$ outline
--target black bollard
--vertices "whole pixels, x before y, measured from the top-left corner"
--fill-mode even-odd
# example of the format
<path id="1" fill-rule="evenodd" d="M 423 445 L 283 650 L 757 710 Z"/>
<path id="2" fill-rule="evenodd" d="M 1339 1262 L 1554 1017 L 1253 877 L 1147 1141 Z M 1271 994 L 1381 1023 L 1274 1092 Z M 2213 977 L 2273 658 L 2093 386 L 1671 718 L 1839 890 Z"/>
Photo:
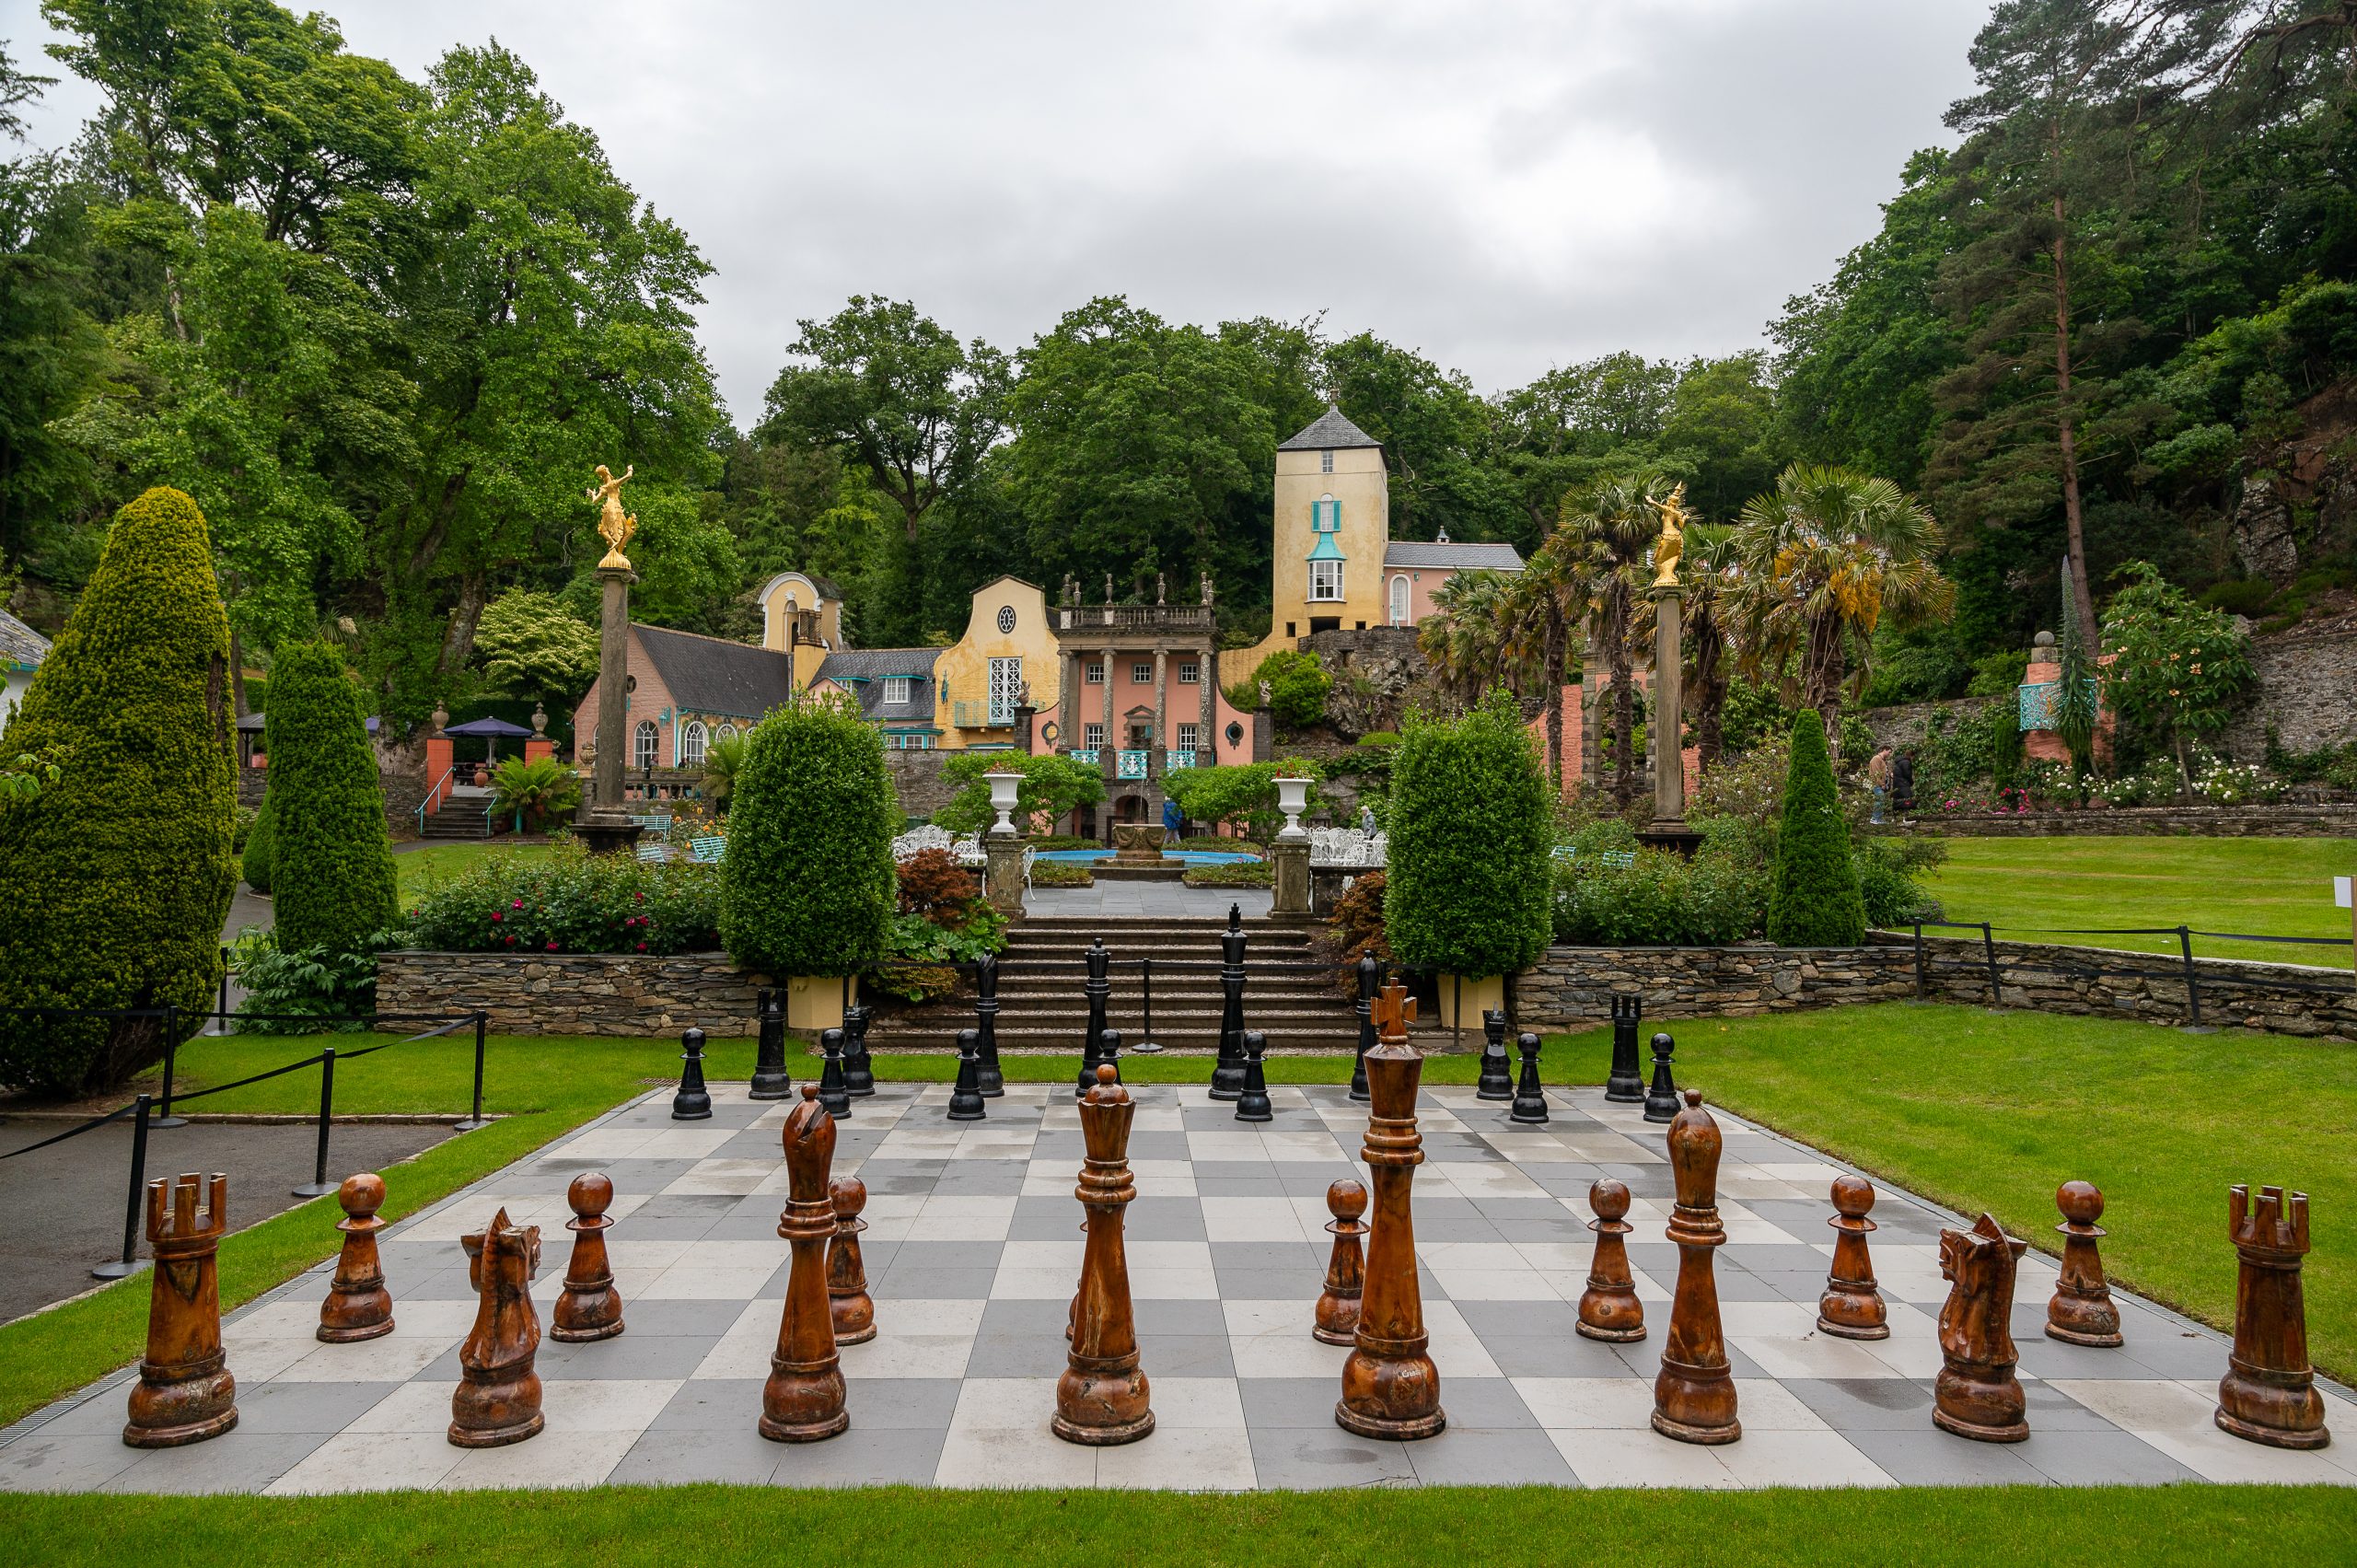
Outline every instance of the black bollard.
<path id="1" fill-rule="evenodd" d="M 1642 1016 L 1642 994 L 1615 994 L 1611 998 L 1613 1038 L 1611 1064 L 1605 1095 L 1607 1101 L 1618 1103 L 1640 1103 L 1646 1099 L 1645 1086 L 1640 1064 L 1638 1031 Z"/>
<path id="2" fill-rule="evenodd" d="M 843 1061 L 844 1031 L 838 1027 L 821 1030 L 820 1042 L 824 1059 L 817 1097 L 819 1107 L 832 1118 L 842 1119 L 850 1115 L 850 1101 Z"/>
<path id="3" fill-rule="evenodd" d="M 792 1091 L 792 1080 L 784 1063 L 784 1016 L 783 993 L 765 987 L 757 993 L 757 1056 L 748 1097 L 755 1100 L 775 1100 L 788 1098 Z"/>
<path id="4" fill-rule="evenodd" d="M 1681 1108 L 1680 1099 L 1672 1074 L 1673 1039 L 1667 1032 L 1657 1032 L 1652 1038 L 1654 1073 L 1650 1089 L 1644 1099 L 1643 1119 L 1650 1122 L 1668 1122 L 1674 1120 Z"/>
<path id="5" fill-rule="evenodd" d="M 1358 994 L 1354 1005 L 1358 1032 L 1353 1072 L 1348 1092 L 1349 1100 L 1367 1104 L 1371 1098 L 1364 1064 L 1366 1053 L 1377 1044 L 1372 1018 L 1372 1004 L 1383 979 L 1383 963 L 1372 954 L 1362 955 L 1357 966 Z"/>
<path id="6" fill-rule="evenodd" d="M 986 1115 L 984 1100 L 979 1090 L 978 1032 L 973 1029 L 959 1030 L 957 1039 L 959 1059 L 957 1076 L 947 1112 L 947 1119 L 955 1121 L 983 1120 Z"/>
<path id="7" fill-rule="evenodd" d="M 1512 1100 L 1516 1096 L 1512 1068 L 1504 1042 L 1506 1018 L 1503 1009 L 1488 1009 L 1483 1012 L 1484 1040 L 1477 1083 L 1477 1098 L 1489 1101 Z"/>
<path id="8" fill-rule="evenodd" d="M 1074 1091 L 1075 1099 L 1083 1098 L 1097 1083 L 1096 1069 L 1102 1058 L 1101 1044 L 1107 1027 L 1108 1002 L 1109 997 L 1109 966 L 1111 956 L 1097 935 L 1084 955 L 1087 973 L 1084 987 L 1088 1005 L 1082 1062 Z"/>
<path id="9" fill-rule="evenodd" d="M 1119 1062 L 1120 1054 L 1123 1038 L 1120 1029 L 1108 1028 L 1100 1035 L 1101 1046 L 1098 1060 L 1100 1066 L 1113 1066 L 1115 1073 L 1112 1082 L 1120 1083 Z"/>
<path id="10" fill-rule="evenodd" d="M 679 1086 L 673 1098 L 671 1120 L 703 1120 L 712 1117 L 712 1102 L 704 1082 L 702 1055 L 705 1040 L 704 1031 L 691 1028 L 683 1032 L 682 1073 Z"/>
<path id="11" fill-rule="evenodd" d="M 1209 1097 L 1215 1100 L 1235 1100 L 1241 1092 L 1245 1072 L 1245 1053 L 1243 1042 L 1243 994 L 1246 978 L 1245 964 L 1248 939 L 1240 925 L 1240 905 L 1232 903 L 1227 929 L 1219 938 L 1224 960 L 1220 977 L 1224 996 L 1217 1059 L 1213 1071 Z"/>
<path id="12" fill-rule="evenodd" d="M 866 1046 L 867 1030 L 872 1020 L 872 1009 L 862 1004 L 853 1003 L 844 1007 L 844 1074 L 846 1093 L 853 1098 L 867 1098 L 876 1095 L 876 1085 L 871 1056 Z"/>
<path id="13" fill-rule="evenodd" d="M 1246 1056 L 1242 1083 L 1237 1099 L 1236 1121 L 1254 1123 L 1273 1121 L 1273 1110 L 1265 1078 L 1265 1036 L 1258 1031 L 1244 1031 L 1241 1037 Z"/>
<path id="14" fill-rule="evenodd" d="M 1549 1121 L 1549 1111 L 1539 1077 L 1540 1036 L 1525 1031 L 1518 1036 L 1517 1042 L 1521 1062 L 1520 1077 L 1510 1112 L 1510 1121 L 1521 1123 L 1542 1124 Z"/>
<path id="15" fill-rule="evenodd" d="M 1005 1091 L 995 1034 L 995 1019 L 1001 1006 L 997 994 L 999 975 L 997 956 L 985 954 L 977 964 L 977 1065 L 979 1092 L 986 1098 L 1003 1097 Z"/>

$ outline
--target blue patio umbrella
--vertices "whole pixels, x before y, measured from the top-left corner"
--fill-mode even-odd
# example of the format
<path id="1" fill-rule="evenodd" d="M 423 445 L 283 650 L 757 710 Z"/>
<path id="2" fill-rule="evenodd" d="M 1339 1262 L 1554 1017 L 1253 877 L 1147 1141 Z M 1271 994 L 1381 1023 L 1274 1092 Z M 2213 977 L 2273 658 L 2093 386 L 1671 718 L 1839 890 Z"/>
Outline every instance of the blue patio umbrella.
<path id="1" fill-rule="evenodd" d="M 494 760 L 496 741 L 500 738 L 529 739 L 534 738 L 534 731 L 492 716 L 487 716 L 447 726 L 442 733 L 447 737 L 483 738 L 486 741 L 486 761 Z"/>

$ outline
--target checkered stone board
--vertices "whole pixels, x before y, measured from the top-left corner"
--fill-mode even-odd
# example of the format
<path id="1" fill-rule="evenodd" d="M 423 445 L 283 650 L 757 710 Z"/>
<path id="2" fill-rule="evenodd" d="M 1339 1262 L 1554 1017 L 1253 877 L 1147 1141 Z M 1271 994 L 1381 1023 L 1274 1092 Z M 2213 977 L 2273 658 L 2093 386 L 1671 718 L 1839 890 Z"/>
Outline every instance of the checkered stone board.
<path id="1" fill-rule="evenodd" d="M 1449 1427 L 1420 1444 L 1366 1441 L 1332 1422 L 1345 1353 L 1309 1335 L 1327 1255 L 1325 1188 L 1355 1167 L 1366 1114 L 1338 1087 L 1274 1088 L 1275 1121 L 1248 1127 L 1198 1086 L 1142 1086 L 1130 1150 L 1140 1196 L 1127 1212 L 1132 1292 L 1157 1429 L 1138 1445 L 1101 1449 L 1062 1444 L 1048 1429 L 1084 1240 L 1074 1186 L 1084 1146 L 1069 1086 L 1013 1086 L 979 1124 L 946 1121 L 946 1087 L 886 1084 L 842 1125 L 834 1169 L 867 1182 L 865 1251 L 880 1335 L 842 1352 L 853 1426 L 838 1439 L 799 1446 L 766 1443 L 754 1431 L 786 1280 L 780 1127 L 787 1109 L 717 1084 L 711 1121 L 670 1122 L 666 1094 L 651 1095 L 384 1233 L 397 1331 L 361 1345 L 321 1345 L 312 1337 L 329 1264 L 231 1317 L 225 1332 L 244 1419 L 232 1434 L 192 1447 L 143 1453 L 122 1446 L 123 1377 L 0 1433 L 0 1487 L 294 1492 L 689 1481 L 1227 1489 L 1471 1482 L 1713 1486 L 2212 1481 L 2357 1482 L 2357 1441 L 2304 1454 L 2258 1447 L 2220 1433 L 2210 1417 L 2228 1347 L 2219 1335 L 2122 1295 L 2125 1350 L 2070 1348 L 2039 1333 L 2054 1268 L 2036 1253 L 2023 1262 L 2014 1321 L 2034 1436 L 2015 1446 L 1970 1443 L 1933 1427 L 1939 1211 L 1885 1189 L 1875 1210 L 1874 1260 L 1890 1308 L 1891 1338 L 1864 1344 L 1814 1332 L 1831 1247 L 1827 1191 L 1836 1166 L 1725 1113 L 1717 1280 L 1745 1435 L 1723 1448 L 1681 1446 L 1651 1431 L 1652 1388 L 1677 1254 L 1660 1236 L 1673 1191 L 1660 1129 L 1591 1090 L 1554 1091 L 1551 1123 L 1523 1128 L 1463 1087 L 1427 1089 L 1420 1102 L 1426 1160 L 1413 1179 L 1423 1300 Z M 463 1452 L 445 1441 L 459 1349 L 475 1309 L 458 1238 L 500 1207 L 543 1230 L 542 1310 L 564 1272 L 566 1183 L 588 1168 L 613 1179 L 611 1246 L 628 1330 L 610 1342 L 540 1345 L 547 1431 L 519 1446 Z M 1573 1332 L 1591 1250 L 1585 1194 L 1605 1174 L 1632 1190 L 1631 1256 L 1653 1333 L 1636 1345 L 1600 1345 Z M 2329 1422 L 2357 1440 L 2357 1406 L 2333 1390 Z M 2221 1191 L 2217 1267 L 2231 1270 Z"/>

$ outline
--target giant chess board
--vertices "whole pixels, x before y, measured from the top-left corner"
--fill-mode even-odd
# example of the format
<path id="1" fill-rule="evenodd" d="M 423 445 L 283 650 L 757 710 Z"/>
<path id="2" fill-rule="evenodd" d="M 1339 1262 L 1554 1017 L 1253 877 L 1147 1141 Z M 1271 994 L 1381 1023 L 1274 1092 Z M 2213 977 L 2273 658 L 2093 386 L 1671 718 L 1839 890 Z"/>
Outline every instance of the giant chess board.
<path id="1" fill-rule="evenodd" d="M 2040 1333 L 2055 1269 L 2035 1252 L 2023 1261 L 2014 1318 L 2033 1436 L 2018 1446 L 1977 1444 L 1933 1427 L 1938 1229 L 1956 1216 L 1883 1188 L 1871 1245 L 1893 1332 L 1875 1344 L 1828 1338 L 1814 1330 L 1832 1244 L 1828 1185 L 1840 1167 L 1724 1112 L 1717 1285 L 1740 1400 L 1741 1441 L 1706 1449 L 1664 1439 L 1648 1426 L 1676 1250 L 1661 1237 L 1671 1192 L 1662 1130 L 1592 1089 L 1550 1091 L 1551 1122 L 1520 1127 L 1468 1087 L 1426 1088 L 1419 1101 L 1426 1162 L 1414 1174 L 1414 1211 L 1424 1303 L 1448 1429 L 1417 1444 L 1362 1440 L 1333 1423 L 1344 1351 L 1309 1335 L 1328 1257 L 1326 1186 L 1353 1174 L 1367 1115 L 1338 1087 L 1275 1087 L 1275 1121 L 1247 1127 L 1198 1086 L 1142 1086 L 1130 1150 L 1140 1197 L 1127 1211 L 1131 1284 L 1157 1429 L 1128 1447 L 1074 1447 L 1049 1432 L 1084 1240 L 1074 1189 L 1083 1146 L 1070 1086 L 1012 1086 L 979 1124 L 945 1121 L 948 1086 L 884 1084 L 842 1123 L 834 1168 L 867 1183 L 865 1256 L 880 1334 L 842 1351 L 852 1428 L 825 1443 L 774 1445 L 755 1433 L 785 1280 L 780 1129 L 787 1109 L 717 1084 L 709 1122 L 672 1122 L 667 1090 L 634 1101 L 384 1233 L 382 1250 L 398 1326 L 389 1338 L 332 1346 L 312 1337 L 332 1266 L 325 1264 L 228 1318 L 224 1331 L 243 1420 L 230 1434 L 190 1447 L 144 1452 L 122 1445 L 126 1374 L 0 1432 L 0 1488 L 267 1492 L 688 1482 L 1237 1489 L 1464 1483 L 1724 1487 L 2219 1481 L 2357 1483 L 2357 1403 L 2328 1390 L 2333 1447 L 2293 1453 L 2241 1442 L 2212 1424 L 2224 1338 L 2119 1291 L 2126 1348 L 2071 1348 Z M 543 1231 L 542 1313 L 564 1273 L 566 1183 L 586 1168 L 608 1172 L 617 1191 L 610 1237 L 628 1330 L 616 1340 L 540 1347 L 548 1429 L 523 1445 L 466 1452 L 445 1440 L 461 1342 L 476 1312 L 458 1237 L 498 1209 Z M 1608 1174 L 1635 1194 L 1629 1251 L 1652 1331 L 1644 1342 L 1608 1346 L 1573 1332 L 1591 1253 L 1586 1191 Z M 2216 1267 L 2231 1272 L 2222 1172 Z M 2127 1232 L 2141 1216 L 2115 1207 L 2107 1222 Z"/>

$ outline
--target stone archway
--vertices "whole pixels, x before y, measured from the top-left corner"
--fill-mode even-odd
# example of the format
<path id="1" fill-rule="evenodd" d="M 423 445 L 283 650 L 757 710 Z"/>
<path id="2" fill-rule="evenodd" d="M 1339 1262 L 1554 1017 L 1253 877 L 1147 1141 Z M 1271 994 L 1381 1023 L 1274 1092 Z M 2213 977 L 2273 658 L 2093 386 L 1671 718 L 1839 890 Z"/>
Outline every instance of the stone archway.
<path id="1" fill-rule="evenodd" d="M 1146 801 L 1144 796 L 1134 793 L 1125 793 L 1114 802 L 1114 820 L 1118 822 L 1139 822 L 1146 820 Z"/>

